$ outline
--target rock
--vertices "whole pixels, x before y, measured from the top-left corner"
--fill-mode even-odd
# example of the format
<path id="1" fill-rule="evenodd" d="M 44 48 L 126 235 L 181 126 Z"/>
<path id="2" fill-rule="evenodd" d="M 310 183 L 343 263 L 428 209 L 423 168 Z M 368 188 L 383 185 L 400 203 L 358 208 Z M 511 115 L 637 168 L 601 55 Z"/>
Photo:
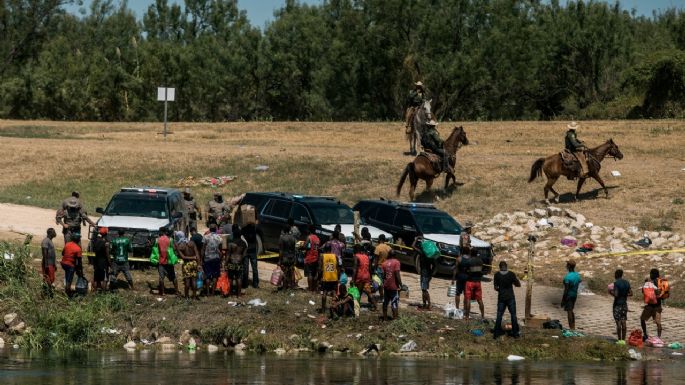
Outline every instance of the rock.
<path id="1" fill-rule="evenodd" d="M 330 343 L 324 341 L 318 344 L 318 351 L 321 353 L 323 353 L 329 350 L 332 346 Z"/>
<path id="2" fill-rule="evenodd" d="M 26 326 L 24 322 L 20 322 L 15 325 L 10 327 L 10 332 L 17 334 L 23 334 L 26 328 Z"/>
<path id="3" fill-rule="evenodd" d="M 491 243 L 494 244 L 499 244 L 505 241 L 506 239 L 507 238 L 503 235 L 500 235 L 493 239 L 492 239 Z"/>
<path id="4" fill-rule="evenodd" d="M 155 342 L 155 343 L 162 344 L 167 344 L 172 343 L 172 341 L 170 337 L 159 337 Z"/>
<path id="5" fill-rule="evenodd" d="M 241 343 L 238 344 L 234 346 L 234 348 L 235 351 L 243 351 L 247 348 L 245 344 Z"/>
<path id="6" fill-rule="evenodd" d="M 536 209 L 532 210 L 532 216 L 536 218 L 546 218 L 548 215 L 548 211 L 543 209 Z"/>
<path id="7" fill-rule="evenodd" d="M 495 235 L 499 233 L 499 230 L 497 228 L 493 227 L 488 227 L 490 228 L 487 228 L 485 232 L 486 232 L 487 235 Z"/>
<path id="8" fill-rule="evenodd" d="M 163 351 L 168 352 L 177 350 L 179 346 L 173 343 L 163 343 L 158 347 Z"/>
<path id="9" fill-rule="evenodd" d="M 600 234 L 605 230 L 600 226 L 593 226 L 590 231 L 591 231 L 591 234 Z"/>
<path id="10" fill-rule="evenodd" d="M 516 234 L 521 233 L 525 230 L 524 229 L 522 226 L 518 225 L 512 225 L 508 226 L 508 231 L 511 233 Z"/>
<path id="11" fill-rule="evenodd" d="M 11 326 L 17 317 L 17 314 L 15 313 L 9 313 L 4 316 L 4 323 L 7 327 Z"/>
<path id="12" fill-rule="evenodd" d="M 282 348 L 278 348 L 274 350 L 274 353 L 278 355 L 282 355 L 286 354 L 286 350 Z"/>
<path id="13" fill-rule="evenodd" d="M 192 337 L 191 336 L 189 330 L 184 330 L 179 338 L 179 343 L 181 343 L 183 345 L 187 345 Z"/>
<path id="14" fill-rule="evenodd" d="M 667 239 L 669 242 L 676 243 L 681 240 L 681 237 L 678 235 L 676 234 Z"/>
<path id="15" fill-rule="evenodd" d="M 123 345 L 123 348 L 128 350 L 132 350 L 136 348 L 136 343 L 133 341 L 129 341 Z"/>
<path id="16" fill-rule="evenodd" d="M 635 226 L 629 226 L 626 231 L 627 231 L 628 234 L 633 235 L 638 235 L 639 233 L 639 229 Z"/>
<path id="17" fill-rule="evenodd" d="M 207 351 L 211 353 L 216 352 L 220 349 L 219 348 L 217 345 L 216 345 L 211 344 L 207 345 Z"/>
<path id="18" fill-rule="evenodd" d="M 570 209 L 563 209 L 564 213 L 567 217 L 575 219 L 575 218 L 577 214 L 576 212 Z"/>
<path id="19" fill-rule="evenodd" d="M 668 239 L 669 237 L 673 236 L 673 233 L 670 231 L 661 231 L 659 234 L 660 237 Z"/>
<path id="20" fill-rule="evenodd" d="M 563 210 L 557 207 L 552 206 L 548 206 L 547 209 L 548 216 L 553 217 L 557 217 L 563 215 Z"/>
<path id="21" fill-rule="evenodd" d="M 666 238 L 659 237 L 652 240 L 652 246 L 655 248 L 659 248 L 663 246 L 668 242 Z"/>

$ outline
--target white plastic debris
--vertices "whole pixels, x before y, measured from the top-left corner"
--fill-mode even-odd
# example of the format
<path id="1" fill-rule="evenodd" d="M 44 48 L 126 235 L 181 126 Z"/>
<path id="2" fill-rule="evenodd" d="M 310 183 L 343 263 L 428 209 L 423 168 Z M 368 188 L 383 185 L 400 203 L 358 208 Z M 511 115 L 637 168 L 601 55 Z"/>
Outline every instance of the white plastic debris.
<path id="1" fill-rule="evenodd" d="M 453 303 L 448 303 L 444 308 L 444 318 L 455 319 L 459 320 L 463 319 L 463 311 L 455 307 Z"/>
<path id="2" fill-rule="evenodd" d="M 266 334 L 266 330 L 265 329 L 261 329 L 260 332 L 260 334 L 265 335 Z"/>
<path id="3" fill-rule="evenodd" d="M 405 344 L 400 348 L 400 352 L 411 352 L 415 350 L 417 346 L 416 342 L 412 340 L 411 340 Z"/>
<path id="4" fill-rule="evenodd" d="M 550 226 L 549 222 L 548 222 L 547 218 L 542 218 L 537 221 L 537 226 L 539 227 L 543 227 Z"/>
<path id="5" fill-rule="evenodd" d="M 246 304 L 253 306 L 266 306 L 267 304 L 267 302 L 260 300 L 262 299 L 256 298 L 251 300 Z"/>
<path id="6" fill-rule="evenodd" d="M 315 301 L 309 300 L 309 304 L 311 305 L 315 305 L 317 303 L 313 302 Z"/>
<path id="7" fill-rule="evenodd" d="M 6 260 L 10 260 L 14 259 L 14 255 L 10 253 L 5 252 L 4 255 L 4 259 Z"/>
<path id="8" fill-rule="evenodd" d="M 591 228 L 594 227 L 594 224 L 590 222 L 587 222 L 583 225 L 587 228 Z"/>
<path id="9" fill-rule="evenodd" d="M 520 361 L 525 360 L 525 358 L 521 356 L 515 355 L 509 355 L 507 358 L 508 361 Z"/>
<path id="10" fill-rule="evenodd" d="M 638 352 L 633 349 L 629 349 L 629 351 L 628 352 L 632 360 L 641 360 L 642 358 L 642 357 L 641 353 Z"/>
<path id="11" fill-rule="evenodd" d="M 672 355 L 675 356 L 683 356 L 683 353 L 677 352 L 673 352 Z"/>
<path id="12" fill-rule="evenodd" d="M 269 166 L 265 165 L 259 165 L 255 167 L 255 170 L 258 171 L 267 171 L 269 168 Z"/>
<path id="13" fill-rule="evenodd" d="M 621 175 L 622 174 L 618 171 L 616 170 L 612 170 L 614 171 L 611 171 L 611 175 L 615 177 L 620 177 Z"/>

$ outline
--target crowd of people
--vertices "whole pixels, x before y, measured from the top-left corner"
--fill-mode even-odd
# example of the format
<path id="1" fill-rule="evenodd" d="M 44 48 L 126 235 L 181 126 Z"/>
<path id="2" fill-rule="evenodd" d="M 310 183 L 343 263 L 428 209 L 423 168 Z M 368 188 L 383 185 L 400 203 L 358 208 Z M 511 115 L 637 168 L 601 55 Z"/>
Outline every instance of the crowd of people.
<path id="1" fill-rule="evenodd" d="M 367 296 L 366 305 L 371 311 L 377 311 L 377 297 L 382 303 L 382 321 L 398 318 L 400 291 L 408 289 L 402 283 L 399 261 L 382 233 L 373 245 L 368 229 L 363 227 L 352 248 L 352 265 L 345 263 L 346 239 L 338 224 L 326 242 L 322 243 L 311 225 L 304 240 L 298 228 L 290 218 L 280 233 L 278 265 L 271 282 L 281 290 L 291 290 L 299 287 L 298 282 L 306 276 L 307 290 L 321 295 L 320 311 L 334 318 L 359 316 L 363 294 Z M 209 296 L 218 294 L 240 296 L 251 282 L 253 288 L 259 288 L 259 272 L 257 266 L 256 223 L 250 222 L 242 227 L 227 220 L 227 206 L 218 193 L 208 206 L 207 217 L 208 230 L 202 235 L 196 230 L 197 219 L 202 219 L 199 209 L 186 189 L 186 199 L 194 207 L 190 234 L 161 228 L 152 246 L 150 261 L 157 269 L 159 278 L 157 293 L 161 296 L 166 295 L 165 280 L 172 282 L 176 294 L 199 300 L 200 293 Z M 132 290 L 134 283 L 128 261 L 133 251 L 131 241 L 122 230 L 111 236 L 106 227 L 100 227 L 92 243 L 93 291 L 115 290 L 119 286 L 118 278 L 121 273 Z M 470 319 L 472 301 L 478 304 L 481 319 L 485 319 L 482 287 L 484 264 L 476 249 L 471 248 L 471 223 L 466 222 L 460 237 L 460 252 L 455 261 L 452 282 L 456 308 L 462 307 L 464 319 Z M 66 294 L 70 296 L 79 291 L 79 280 L 85 280 L 80 230 L 81 223 L 92 223 L 81 207 L 78 191 L 63 202 L 55 220 L 62 226 L 65 243 L 60 264 L 64 272 Z M 521 287 L 519 277 L 508 269 L 507 261 L 500 261 L 492 280 L 497 296 L 497 312 L 493 331 L 495 338 L 507 334 L 516 338 L 520 336 L 514 287 Z M 645 305 L 640 318 L 643 340 L 649 339 L 646 321 L 655 320 L 659 339 L 662 332 L 661 317 L 663 300 L 669 297 L 668 281 L 662 278 L 657 269 L 652 269 L 642 288 Z M 615 321 L 618 343 L 625 343 L 627 336 L 628 297 L 633 295 L 630 283 L 623 276 L 623 269 L 615 271 L 615 280 L 609 287 L 609 292 L 614 298 L 612 314 Z M 437 261 L 428 250 L 432 241 L 417 237 L 411 248 L 419 255 L 422 302 L 418 310 L 431 310 L 430 283 L 437 270 Z M 564 277 L 561 306 L 567 314 L 568 329 L 576 329 L 575 307 L 582 279 L 572 259 L 566 263 L 567 273 Z M 53 240 L 58 236 L 55 228 L 49 228 L 41 244 L 43 276 L 47 287 L 54 289 L 57 258 Z M 179 262 L 184 289 L 180 294 L 175 267 Z M 502 320 L 506 310 L 510 313 L 511 324 L 505 327 Z M 304 266 L 304 277 L 297 268 L 298 263 Z M 76 291 L 71 287 L 77 276 Z M 252 280 L 248 275 L 252 267 Z"/>

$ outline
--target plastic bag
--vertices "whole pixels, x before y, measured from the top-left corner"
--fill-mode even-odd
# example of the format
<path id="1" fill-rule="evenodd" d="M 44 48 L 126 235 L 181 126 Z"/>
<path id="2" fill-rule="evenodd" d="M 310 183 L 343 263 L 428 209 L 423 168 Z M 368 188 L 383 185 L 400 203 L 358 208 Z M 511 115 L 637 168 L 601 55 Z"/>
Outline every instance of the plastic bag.
<path id="1" fill-rule="evenodd" d="M 223 271 L 217 281 L 215 289 L 220 291 L 223 296 L 225 296 L 229 295 L 230 291 L 230 281 L 229 281 L 227 272 Z"/>
<path id="2" fill-rule="evenodd" d="M 450 302 L 444 307 L 444 316 L 445 318 L 454 319 L 459 319 L 457 320 L 463 319 L 463 311 L 457 308 L 456 308 L 454 304 Z"/>
<path id="3" fill-rule="evenodd" d="M 294 268 L 294 276 L 295 282 L 299 282 L 303 277 L 302 273 L 296 268 Z"/>
<path id="4" fill-rule="evenodd" d="M 196 286 L 198 290 L 202 289 L 204 284 L 204 275 L 201 271 L 197 273 Z"/>
<path id="5" fill-rule="evenodd" d="M 282 270 L 278 267 L 276 267 L 273 271 L 271 276 L 271 280 L 270 281 L 273 286 L 280 286 L 283 280 L 283 274 Z"/>
<path id="6" fill-rule="evenodd" d="M 426 257 L 432 259 L 436 258 L 440 256 L 440 251 L 437 246 L 437 245 L 434 241 L 428 240 L 426 239 L 421 242 L 421 247 L 422 251 Z"/>
<path id="7" fill-rule="evenodd" d="M 78 277 L 76 283 L 76 292 L 81 295 L 86 295 L 88 291 L 88 280 L 84 277 Z"/>
<path id="8" fill-rule="evenodd" d="M 642 332 L 641 331 L 636 329 L 631 332 L 629 337 L 628 340 L 628 345 L 640 348 L 643 346 Z"/>

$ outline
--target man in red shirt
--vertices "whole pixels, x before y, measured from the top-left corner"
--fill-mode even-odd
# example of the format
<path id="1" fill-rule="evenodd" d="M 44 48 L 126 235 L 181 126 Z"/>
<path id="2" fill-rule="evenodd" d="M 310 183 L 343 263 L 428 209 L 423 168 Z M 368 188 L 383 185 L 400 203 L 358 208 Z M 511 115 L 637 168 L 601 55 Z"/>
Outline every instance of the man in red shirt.
<path id="1" fill-rule="evenodd" d="M 65 291 L 68 296 L 72 294 L 71 286 L 75 272 L 78 277 L 83 277 L 82 256 L 82 250 L 79 245 L 81 237 L 80 233 L 72 233 L 69 242 L 66 243 L 62 253 L 61 265 L 65 273 Z"/>
<path id="2" fill-rule="evenodd" d="M 158 266 L 159 280 L 159 296 L 165 296 L 164 278 L 167 277 L 173 284 L 176 295 L 180 295 L 179 289 L 174 267 L 177 261 L 175 250 L 176 246 L 168 236 L 166 228 L 159 228 L 159 237 L 157 240 L 157 245 L 159 252 L 159 262 Z M 174 254 L 170 256 L 170 250 Z"/>
<path id="3" fill-rule="evenodd" d="M 386 261 L 382 264 L 382 268 L 384 279 L 383 285 L 384 291 L 384 296 L 382 308 L 383 313 L 382 318 L 384 320 L 388 320 L 387 313 L 388 304 L 390 304 L 393 316 L 393 319 L 397 319 L 398 315 L 399 301 L 399 290 L 402 285 L 400 273 L 400 262 L 395 257 L 394 251 L 391 250 Z"/>
<path id="4" fill-rule="evenodd" d="M 370 258 L 366 253 L 362 244 L 354 244 L 354 274 L 353 281 L 355 285 L 361 293 L 366 293 L 372 310 L 376 310 L 376 303 L 372 295 L 371 285 L 370 262 Z"/>
<path id="5" fill-rule="evenodd" d="M 305 243 L 306 251 L 304 262 L 304 270 L 307 277 L 309 291 L 317 291 L 318 286 L 319 254 L 319 250 L 320 240 L 315 233 L 315 227 L 311 224 L 309 227 L 309 234 Z"/>

